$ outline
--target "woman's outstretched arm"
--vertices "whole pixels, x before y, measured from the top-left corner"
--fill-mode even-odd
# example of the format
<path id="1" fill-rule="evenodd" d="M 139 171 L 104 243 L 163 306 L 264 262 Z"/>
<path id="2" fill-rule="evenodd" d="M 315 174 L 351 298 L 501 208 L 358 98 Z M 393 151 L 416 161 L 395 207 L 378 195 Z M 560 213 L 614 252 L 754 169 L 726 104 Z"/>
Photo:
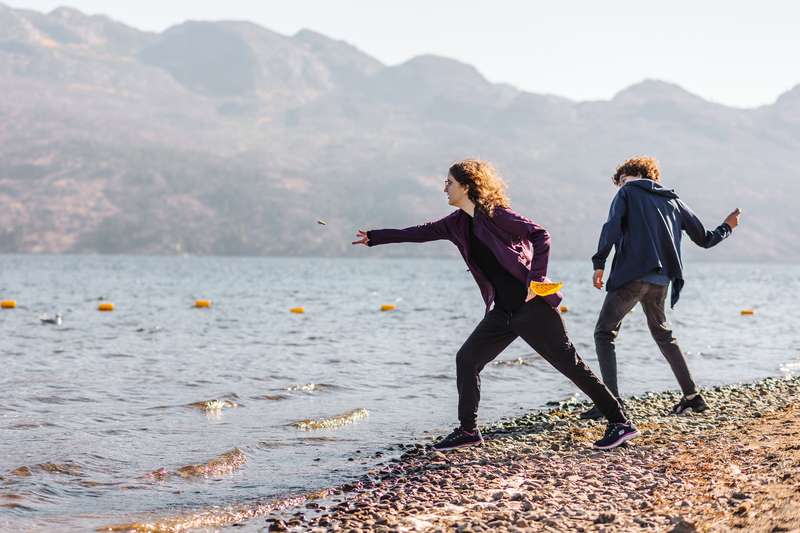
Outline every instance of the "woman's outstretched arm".
<path id="1" fill-rule="evenodd" d="M 380 229 L 367 231 L 361 230 L 356 233 L 358 240 L 352 242 L 352 244 L 362 244 L 368 246 L 373 246 L 392 243 L 413 242 L 419 243 L 440 240 L 452 240 L 451 235 L 450 226 L 447 219 L 452 216 L 452 214 L 447 217 L 435 221 L 420 225 L 402 229 Z"/>

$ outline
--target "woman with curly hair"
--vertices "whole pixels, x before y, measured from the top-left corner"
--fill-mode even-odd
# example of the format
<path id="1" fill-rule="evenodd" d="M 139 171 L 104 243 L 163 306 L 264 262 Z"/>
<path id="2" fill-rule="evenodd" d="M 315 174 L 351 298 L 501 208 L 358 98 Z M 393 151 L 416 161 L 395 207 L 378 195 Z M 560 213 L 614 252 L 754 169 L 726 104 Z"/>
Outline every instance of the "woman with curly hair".
<path id="1" fill-rule="evenodd" d="M 610 422 L 605 436 L 593 444 L 598 449 L 613 448 L 638 435 L 637 429 L 625 416 L 619 403 L 579 356 L 567 335 L 561 315 L 556 309 L 562 298 L 560 293 L 539 297 L 529 290 L 530 282 L 545 282 L 551 238 L 545 229 L 511 210 L 503 181 L 488 162 L 469 159 L 452 164 L 443 187 L 449 204 L 459 209 L 440 220 L 404 229 L 358 230 L 356 244 L 371 246 L 391 243 L 448 240 L 456 245 L 479 287 L 486 305 L 486 314 L 458 352 L 456 359 L 459 427 L 434 445 L 434 449 L 445 450 L 483 444 L 483 439 L 477 425 L 477 413 L 480 396 L 480 371 L 518 337 L 522 337 L 531 347 L 593 400 Z"/>

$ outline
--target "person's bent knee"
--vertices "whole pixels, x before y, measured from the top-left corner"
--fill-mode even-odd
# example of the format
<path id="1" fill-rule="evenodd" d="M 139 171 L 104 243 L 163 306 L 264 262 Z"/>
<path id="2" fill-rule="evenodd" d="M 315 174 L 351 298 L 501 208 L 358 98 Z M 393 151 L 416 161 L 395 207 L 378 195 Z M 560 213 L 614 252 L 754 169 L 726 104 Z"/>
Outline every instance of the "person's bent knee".
<path id="1" fill-rule="evenodd" d="M 476 371 L 477 367 L 476 362 L 477 358 L 475 353 L 469 350 L 462 349 L 457 352 L 456 357 L 456 363 L 457 369 L 465 370 L 469 370 Z"/>
<path id="2" fill-rule="evenodd" d="M 672 344 L 676 342 L 675 338 L 672 331 L 668 329 L 658 329 L 656 330 L 651 330 L 651 334 L 656 343 L 660 345 L 667 344 Z"/>
<path id="3" fill-rule="evenodd" d="M 616 336 L 615 331 L 611 330 L 596 328 L 594 332 L 594 337 L 595 343 L 606 343 L 615 341 Z"/>

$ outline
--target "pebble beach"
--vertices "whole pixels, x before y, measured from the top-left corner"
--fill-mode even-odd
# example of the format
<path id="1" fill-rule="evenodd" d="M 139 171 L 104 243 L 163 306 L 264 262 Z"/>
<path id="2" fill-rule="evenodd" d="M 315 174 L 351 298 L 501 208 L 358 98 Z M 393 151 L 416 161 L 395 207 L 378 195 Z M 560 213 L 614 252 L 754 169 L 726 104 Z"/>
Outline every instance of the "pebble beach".
<path id="1" fill-rule="evenodd" d="M 800 531 L 800 379 L 769 378 L 751 384 L 716 387 L 702 392 L 712 409 L 704 413 L 675 417 L 667 414 L 678 398 L 677 392 L 653 393 L 626 400 L 627 410 L 643 434 L 623 447 L 605 452 L 592 450 L 591 442 L 603 433 L 604 423 L 579 420 L 578 415 L 587 405 L 565 401 L 549 409 L 482 427 L 486 445 L 443 453 L 431 450 L 429 442 L 400 445 L 405 451 L 383 466 L 366 473 L 360 481 L 308 496 L 295 506 L 257 518 L 267 531 L 380 531 L 474 531 L 675 531 Z"/>

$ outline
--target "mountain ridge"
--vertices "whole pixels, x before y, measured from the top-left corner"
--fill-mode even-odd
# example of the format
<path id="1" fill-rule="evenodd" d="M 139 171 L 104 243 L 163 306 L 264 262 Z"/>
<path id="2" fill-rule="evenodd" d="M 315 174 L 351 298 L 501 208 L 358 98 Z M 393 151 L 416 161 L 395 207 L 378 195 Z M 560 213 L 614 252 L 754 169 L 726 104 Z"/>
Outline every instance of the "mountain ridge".
<path id="1" fill-rule="evenodd" d="M 591 256 L 614 189 L 609 180 L 616 165 L 629 156 L 648 153 L 660 159 L 666 186 L 675 187 L 711 227 L 736 206 L 744 208 L 743 226 L 730 241 L 701 256 L 706 260 L 800 261 L 800 239 L 783 231 L 797 222 L 793 199 L 800 191 L 793 177 L 800 152 L 800 84 L 782 94 L 774 104 L 744 110 L 710 102 L 670 82 L 648 79 L 621 90 L 612 99 L 585 102 L 527 92 L 505 84 L 489 82 L 476 68 L 460 61 L 426 54 L 389 66 L 347 43 L 307 29 L 287 36 L 246 21 L 187 21 L 157 33 L 139 31 L 105 17 L 66 8 L 45 14 L 0 6 L 0 84 L 8 96 L 0 101 L 0 252 L 295 255 L 349 255 L 363 253 L 348 243 L 357 228 L 412 225 L 449 213 L 440 185 L 451 160 L 478 156 L 493 161 L 509 183 L 514 206 L 546 226 L 554 237 L 554 257 L 583 258 Z M 374 254 L 452 254 L 444 244 L 379 248 Z M 331 222 L 323 228 L 314 222 L 321 218 Z"/>

